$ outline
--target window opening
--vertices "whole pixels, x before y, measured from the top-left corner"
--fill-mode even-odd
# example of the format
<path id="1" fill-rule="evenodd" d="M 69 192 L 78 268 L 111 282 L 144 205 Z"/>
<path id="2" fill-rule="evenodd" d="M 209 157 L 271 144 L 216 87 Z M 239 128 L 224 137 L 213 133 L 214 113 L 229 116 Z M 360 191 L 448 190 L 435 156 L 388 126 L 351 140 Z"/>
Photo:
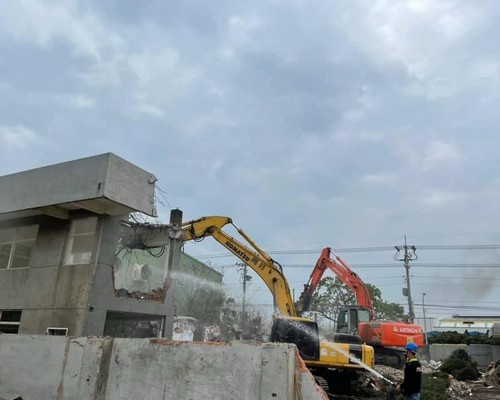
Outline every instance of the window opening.
<path id="1" fill-rule="evenodd" d="M 48 335 L 63 336 L 67 336 L 68 332 L 68 328 L 52 327 L 48 327 L 46 333 Z"/>
<path id="2" fill-rule="evenodd" d="M 35 246 L 38 229 L 38 225 L 30 225 L 13 228 L 0 229 L 0 269 L 19 268 L 25 268 L 29 267 L 29 263 Z"/>
<path id="3" fill-rule="evenodd" d="M 73 220 L 71 226 L 68 241 L 68 243 L 65 260 L 65 265 L 88 264 L 92 261 L 92 255 L 94 247 L 97 222 L 97 217 L 90 217 L 88 218 Z"/>
<path id="4" fill-rule="evenodd" d="M 168 277 L 168 262 L 170 251 L 170 236 L 173 229 L 170 225 L 123 222 L 121 235 L 113 268 L 113 282 L 116 296 L 161 303 L 165 300 L 166 291 L 170 284 Z"/>
<path id="5" fill-rule="evenodd" d="M 21 317 L 22 311 L 18 310 L 4 310 L 0 312 L 0 333 L 14 334 L 18 334 Z"/>

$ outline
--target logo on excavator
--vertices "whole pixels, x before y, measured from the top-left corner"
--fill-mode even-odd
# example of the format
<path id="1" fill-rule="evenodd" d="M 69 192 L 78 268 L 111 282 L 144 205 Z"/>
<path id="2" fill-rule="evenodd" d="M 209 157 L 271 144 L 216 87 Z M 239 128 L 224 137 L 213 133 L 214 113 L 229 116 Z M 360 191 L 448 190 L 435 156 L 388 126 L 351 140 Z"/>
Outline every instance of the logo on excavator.
<path id="1" fill-rule="evenodd" d="M 232 243 L 230 241 L 226 241 L 225 246 L 230 250 L 236 255 L 242 259 L 247 262 L 249 262 L 251 259 L 246 253 L 241 250 L 236 246 Z"/>
<path id="2" fill-rule="evenodd" d="M 399 327 L 399 328 L 395 326 L 393 329 L 393 332 L 404 333 L 416 334 L 420 333 L 418 328 L 404 327 Z"/>

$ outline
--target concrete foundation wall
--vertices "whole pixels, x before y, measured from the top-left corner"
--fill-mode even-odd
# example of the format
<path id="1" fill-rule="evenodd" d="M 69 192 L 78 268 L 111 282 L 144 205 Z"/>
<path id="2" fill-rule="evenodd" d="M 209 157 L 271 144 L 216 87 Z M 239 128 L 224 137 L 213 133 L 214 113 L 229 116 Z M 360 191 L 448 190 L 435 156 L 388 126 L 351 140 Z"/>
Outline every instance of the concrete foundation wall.
<path id="1" fill-rule="evenodd" d="M 495 346 L 491 346 L 493 362 L 494 360 L 495 362 L 500 360 L 500 345 L 493 345 Z"/>
<path id="2" fill-rule="evenodd" d="M 467 349 L 468 354 L 478 363 L 478 368 L 485 368 L 493 361 L 492 356 L 492 346 L 483 344 L 470 344 Z"/>
<path id="3" fill-rule="evenodd" d="M 25 400 L 46 399 L 96 399 L 106 381 L 106 376 L 102 374 L 101 364 L 106 358 L 104 353 L 111 351 L 112 339 L 96 339 L 47 336 L 15 335 L 0 335 L 0 399 L 10 400 L 20 396 Z"/>
<path id="4" fill-rule="evenodd" d="M 236 341 L 227 343 L 192 343 L 150 339 L 79 338 L 47 336 L 11 335 L 0 335 L 0 400 L 11 400 L 21 395 L 24 400 L 41 399 L 115 400 L 120 399 L 151 399 L 158 400 L 181 399 L 254 400 L 258 399 L 307 400 L 327 399 L 326 394 L 316 386 L 312 377 L 298 357 L 295 346 L 287 344 L 262 344 Z"/>
<path id="5" fill-rule="evenodd" d="M 460 349 L 467 350 L 467 345 L 463 344 L 455 344 L 457 345 L 451 344 L 433 344 L 429 346 L 429 354 L 431 360 L 440 361 L 445 359 L 449 357 L 454 350 Z"/>
<path id="6" fill-rule="evenodd" d="M 463 344 L 433 344 L 419 350 L 419 358 L 429 361 L 430 360 L 441 361 L 449 357 L 456 349 L 462 349 L 466 351 L 472 359 L 478 363 L 478 367 L 482 369 L 486 368 L 490 363 L 500 360 L 500 346 L 496 345 L 491 345 L 473 344 L 469 345 Z"/>

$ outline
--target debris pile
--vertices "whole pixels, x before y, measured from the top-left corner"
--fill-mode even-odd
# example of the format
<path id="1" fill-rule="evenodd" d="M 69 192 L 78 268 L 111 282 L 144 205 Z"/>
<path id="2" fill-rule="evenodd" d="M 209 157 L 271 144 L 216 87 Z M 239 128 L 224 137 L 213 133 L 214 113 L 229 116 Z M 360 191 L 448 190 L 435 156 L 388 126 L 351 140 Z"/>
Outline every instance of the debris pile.
<path id="1" fill-rule="evenodd" d="M 483 394 L 486 392 L 498 397 L 491 397 L 492 399 L 500 399 L 500 360 L 496 363 L 492 363 L 482 375 L 479 379 L 472 381 L 460 381 L 456 379 L 451 375 L 448 375 L 448 381 L 449 385 L 446 391 L 448 400 L 478 399 L 482 398 Z M 386 366 L 376 365 L 374 369 L 379 373 L 388 379 L 396 383 L 402 382 L 404 374 L 403 370 L 396 369 Z M 422 370 L 423 374 L 428 376 L 429 379 L 439 379 L 437 375 L 446 376 L 443 372 L 438 372 L 441 363 L 434 361 L 428 362 L 422 361 Z M 382 380 L 377 383 L 379 387 L 385 387 L 386 383 Z M 373 381 L 378 381 L 375 377 Z M 480 396 L 476 398 L 476 394 Z"/>
<path id="2" fill-rule="evenodd" d="M 115 289 L 115 296 L 120 297 L 131 298 L 139 300 L 146 300 L 150 302 L 159 303 L 163 303 L 165 296 L 166 292 L 166 288 L 164 289 L 153 289 L 149 292 L 133 291 L 131 292 L 123 288 Z"/>
<path id="3" fill-rule="evenodd" d="M 457 380 L 450 375 L 448 375 L 449 386 L 446 390 L 449 400 L 461 400 L 467 398 L 471 395 L 471 383 L 463 382 Z M 375 370 L 394 382 L 399 383 L 403 381 L 404 374 L 403 370 L 396 369 L 389 367 L 376 365 Z M 431 367 L 428 363 L 423 363 L 422 368 L 423 375 L 429 375 L 431 379 L 439 379 L 435 376 L 431 376 L 437 372 L 437 367 L 438 363 L 433 363 Z"/>
<path id="4" fill-rule="evenodd" d="M 483 376 L 483 380 L 485 384 L 485 385 L 495 387 L 500 387 L 500 360 L 495 363 L 491 363 L 486 370 Z"/>

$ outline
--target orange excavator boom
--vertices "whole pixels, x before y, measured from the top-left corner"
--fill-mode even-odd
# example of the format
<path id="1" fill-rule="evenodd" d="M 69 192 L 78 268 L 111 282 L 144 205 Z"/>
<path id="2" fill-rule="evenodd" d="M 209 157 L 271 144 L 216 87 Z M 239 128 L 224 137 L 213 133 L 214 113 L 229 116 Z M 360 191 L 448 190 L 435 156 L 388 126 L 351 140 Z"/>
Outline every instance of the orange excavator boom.
<path id="1" fill-rule="evenodd" d="M 350 288 L 355 294 L 358 305 L 367 308 L 370 313 L 370 319 L 374 319 L 374 309 L 372 300 L 369 292 L 366 286 L 359 276 L 354 272 L 350 268 L 341 257 L 337 255 L 328 247 L 323 249 L 310 276 L 309 280 L 305 286 L 304 290 L 301 295 L 297 304 L 300 312 L 308 311 L 312 297 L 318 286 L 326 269 L 329 268 L 338 276 L 340 280 Z"/>

